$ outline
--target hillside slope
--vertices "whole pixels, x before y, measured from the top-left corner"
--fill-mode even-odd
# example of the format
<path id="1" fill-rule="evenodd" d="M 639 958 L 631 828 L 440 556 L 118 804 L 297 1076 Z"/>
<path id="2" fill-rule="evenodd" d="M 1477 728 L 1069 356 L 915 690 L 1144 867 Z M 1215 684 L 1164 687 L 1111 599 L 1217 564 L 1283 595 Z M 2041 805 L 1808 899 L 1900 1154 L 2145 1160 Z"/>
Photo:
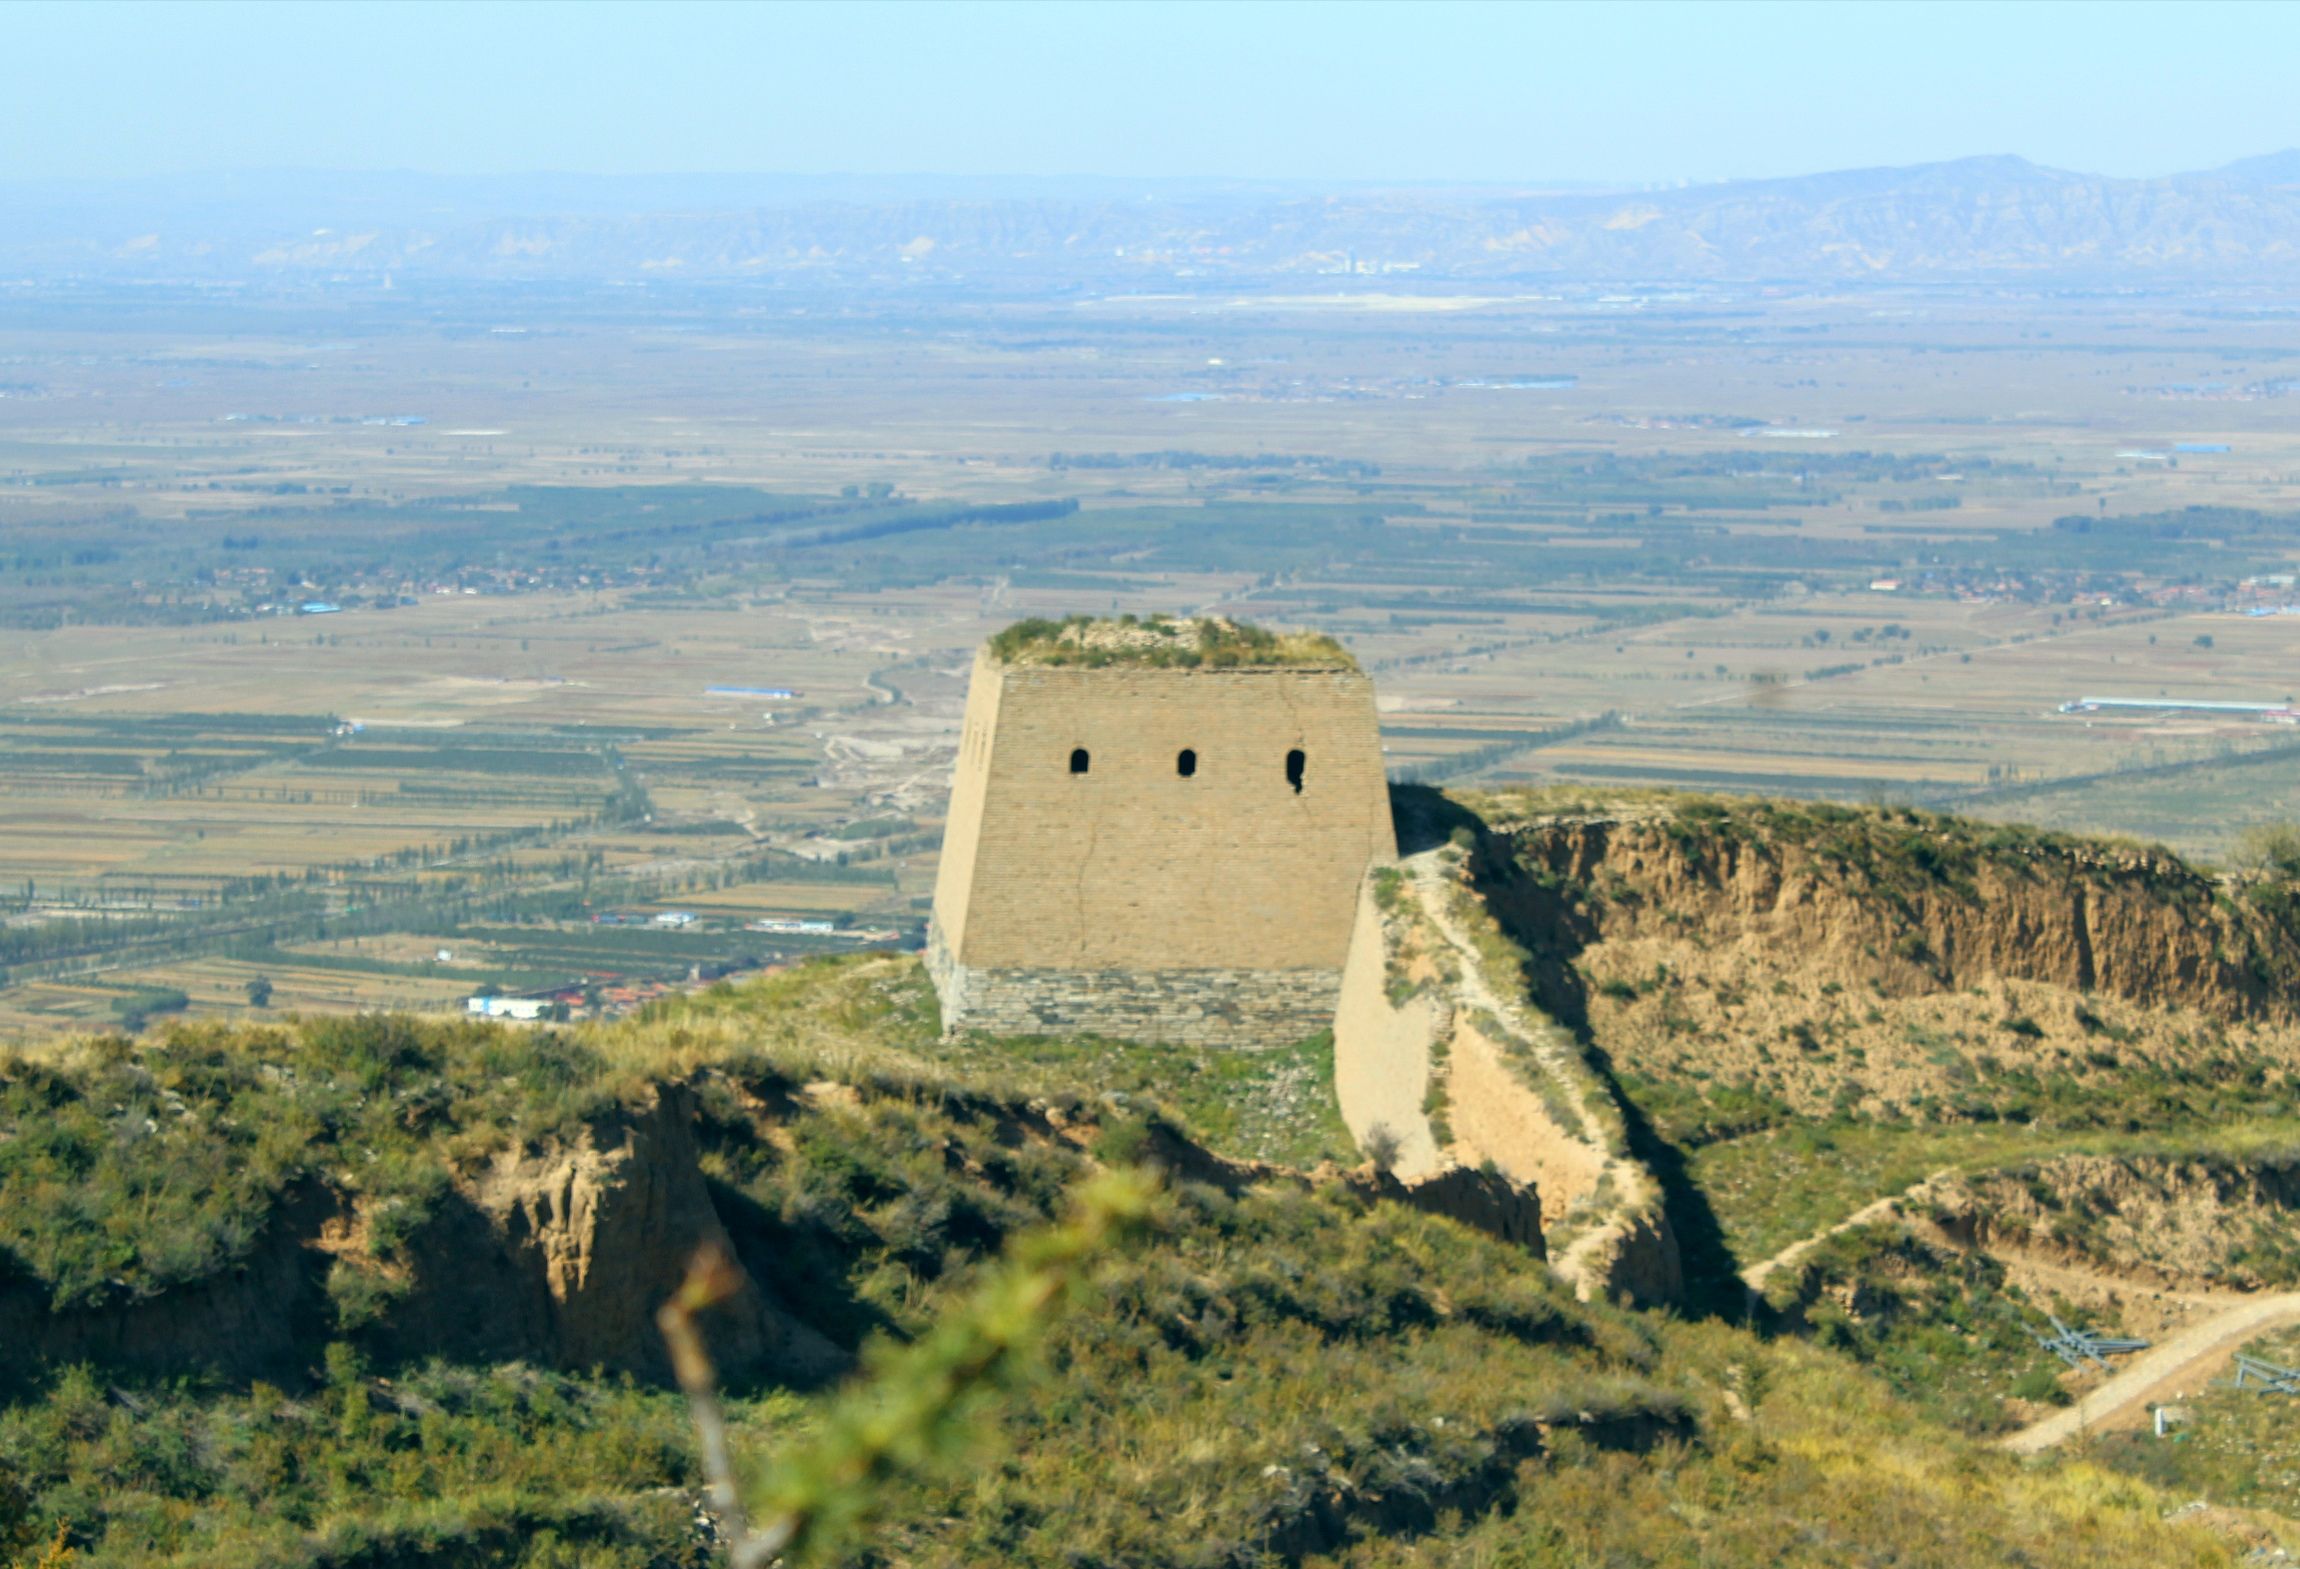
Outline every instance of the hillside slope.
<path id="1" fill-rule="evenodd" d="M 1421 804 L 1474 847 L 1472 875 L 1498 922 L 1520 946 L 1526 991 L 1569 1027 L 1629 1110 L 1632 1152 L 1661 1178 L 1694 1305 L 1815 1339 L 1871 1368 L 1936 1419 L 1981 1436 L 2035 1421 L 2100 1382 L 2101 1369 L 2064 1369 L 2035 1346 L 2049 1313 L 2140 1338 L 2185 1335 L 2208 1317 L 2245 1322 L 2243 1295 L 2290 1287 L 2300 1266 L 2291 1223 L 2291 1149 L 2300 1144 L 2300 946 L 2289 874 L 2210 875 L 2159 849 L 1905 812 L 1642 792 L 1503 792 Z"/>
<path id="2" fill-rule="evenodd" d="M 2283 884 L 2226 889 L 2169 852 L 1886 809 L 1657 797 L 1564 812 L 1539 797 L 1473 797 L 1485 825 L 1479 884 L 1504 925 L 1533 952 L 1530 983 L 1550 1011 L 1589 1031 L 1622 1073 L 1710 1103 L 1772 1101 L 1807 1116 L 1835 1109 L 1936 1121 L 2099 1118 L 2142 1126 L 2152 1097 L 2274 1095 L 2300 1070 L 2300 928 Z"/>
<path id="3" fill-rule="evenodd" d="M 1151 1238 L 1101 1269 L 1087 1305 L 1055 1327 L 1041 1374 L 957 1471 L 902 1474 L 871 1489 L 867 1562 L 1091 1566 L 1572 1562 L 1831 1564 L 1885 1554 L 1905 1561 L 2117 1565 L 2231 1563 L 2229 1537 L 2165 1519 L 2166 1499 L 2073 1462 L 2029 1472 L 1917 1414 L 1848 1360 L 1816 1347 L 1574 1299 L 1527 1248 L 1381 1198 L 1380 1185 L 1223 1161 L 1146 1104 L 1079 1094 L 1057 1069 L 942 1056 L 915 963 L 883 959 L 812 967 L 592 1031 L 527 1031 L 373 1018 L 85 1044 L 53 1060 L 0 1062 L 0 1223 L 13 1343 L 40 1342 L 0 1393 L 0 1563 L 61 1537 L 93 1565 L 690 1565 L 713 1554 L 679 1400 L 656 1382 L 642 1325 L 652 1272 L 697 1236 L 722 1236 L 748 1274 L 747 1298 L 710 1336 L 734 1377 L 735 1442 L 770 1457 L 810 1427 L 856 1352 L 918 1337 L 967 1291 L 1004 1240 L 1040 1223 L 1096 1165 L 1149 1160 L 1169 1173 Z"/>

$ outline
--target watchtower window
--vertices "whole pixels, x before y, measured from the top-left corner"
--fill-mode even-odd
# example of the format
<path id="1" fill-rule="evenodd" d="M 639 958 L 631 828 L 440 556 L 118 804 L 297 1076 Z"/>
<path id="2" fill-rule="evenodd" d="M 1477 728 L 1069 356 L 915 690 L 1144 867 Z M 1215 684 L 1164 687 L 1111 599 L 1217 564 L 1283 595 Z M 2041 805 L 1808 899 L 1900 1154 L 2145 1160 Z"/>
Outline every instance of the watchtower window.
<path id="1" fill-rule="evenodd" d="M 1192 778 L 1197 770 L 1197 753 L 1192 749 L 1185 748 L 1178 753 L 1176 766 L 1178 775 L 1184 778 Z"/>
<path id="2" fill-rule="evenodd" d="M 1084 775 L 1090 772 L 1090 756 L 1088 750 L 1084 748 L 1072 749 L 1069 758 L 1069 773 L 1073 775 Z"/>
<path id="3" fill-rule="evenodd" d="M 1300 793 L 1303 789 L 1306 767 L 1306 752 L 1299 748 L 1288 750 L 1285 759 L 1285 777 L 1296 794 Z"/>

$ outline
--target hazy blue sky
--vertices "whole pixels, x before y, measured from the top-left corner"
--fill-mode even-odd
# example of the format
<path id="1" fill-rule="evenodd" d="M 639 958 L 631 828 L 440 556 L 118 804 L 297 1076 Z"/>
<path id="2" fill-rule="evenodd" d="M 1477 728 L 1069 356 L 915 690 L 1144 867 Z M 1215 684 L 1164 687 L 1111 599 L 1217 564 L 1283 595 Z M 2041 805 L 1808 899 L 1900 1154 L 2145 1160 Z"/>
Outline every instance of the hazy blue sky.
<path id="1" fill-rule="evenodd" d="M 2167 173 L 2300 143 L 2300 5 L 1670 4 L 1132 4 L 702 4 L 600 0 L 590 4 L 0 3 L 0 176 L 111 175 L 284 166 L 444 171 L 1085 173 L 1396 180 L 1711 179 L 2015 151 L 2044 163 L 2121 174 Z"/>

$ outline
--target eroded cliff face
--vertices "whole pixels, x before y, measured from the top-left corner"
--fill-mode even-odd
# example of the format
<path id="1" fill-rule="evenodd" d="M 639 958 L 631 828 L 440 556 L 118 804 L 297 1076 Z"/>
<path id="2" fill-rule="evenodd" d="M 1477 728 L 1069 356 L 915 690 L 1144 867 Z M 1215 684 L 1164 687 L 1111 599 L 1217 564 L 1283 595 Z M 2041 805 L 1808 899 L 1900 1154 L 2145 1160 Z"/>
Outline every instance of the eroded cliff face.
<path id="1" fill-rule="evenodd" d="M 1927 1194 L 1923 1217 L 1957 1242 L 2039 1255 L 2168 1286 L 2249 1289 L 2300 1287 L 2300 1235 L 2293 1223 L 2300 1206 L 2300 1155 L 2275 1152 L 2256 1156 L 2069 1155 L 2012 1168 L 1941 1179 Z"/>
<path id="2" fill-rule="evenodd" d="M 370 1349 L 388 1358 L 439 1356 L 482 1361 L 522 1360 L 573 1370 L 604 1368 L 665 1380 L 669 1371 L 654 1316 L 700 1247 L 732 1247 L 705 1180 L 694 1136 L 695 1098 L 684 1086 L 664 1084 L 621 1113 L 589 1123 L 572 1137 L 500 1152 L 481 1168 L 459 1175 L 412 1235 L 386 1258 L 373 1256 L 372 1228 L 354 1200 L 315 1181 L 303 1183 L 276 1208 L 262 1236 L 239 1265 L 155 1296 L 55 1312 L 35 1281 L 0 1282 L 0 1379 L 81 1361 L 157 1375 L 193 1373 L 294 1382 L 316 1363 L 320 1346 L 345 1332 L 331 1303 L 329 1276 L 348 1269 L 378 1276 L 388 1301 L 362 1333 Z M 709 1325 L 715 1354 L 728 1375 L 812 1385 L 844 1369 L 846 1353 L 787 1313 L 753 1277 Z"/>
<path id="3" fill-rule="evenodd" d="M 2291 933 L 2246 906 L 2217 899 L 2214 882 L 2167 852 L 1895 821 L 1882 813 L 1816 823 L 1795 813 L 1749 812 L 1705 817 L 1497 822 L 1520 874 L 1500 890 L 1524 925 L 1579 929 L 1604 942 L 1659 935 L 1774 954 L 1817 978 L 1909 995 L 2011 979 L 2100 992 L 2130 1001 L 2190 1007 L 2221 1018 L 2294 1017 L 2300 950 Z"/>
<path id="4" fill-rule="evenodd" d="M 1528 983 L 1539 1002 L 1595 1041 L 1620 1073 L 1714 1099 L 1721 1090 L 1782 1103 L 1801 1113 L 2033 1117 L 2073 1095 L 2104 1103 L 2112 1084 L 2275 1079 L 2300 1069 L 2300 946 L 2276 899 L 2229 892 L 2170 853 L 1885 810 L 1688 800 L 1609 815 L 1542 813 L 1533 801 L 1500 794 L 1472 799 L 1484 819 L 1476 861 L 1479 886 L 1503 927 L 1529 952 Z"/>
<path id="5" fill-rule="evenodd" d="M 169 1290 L 56 1310 L 45 1285 L 0 1263 L 0 1388 L 76 1363 L 154 1376 L 205 1376 L 297 1386 L 314 1372 L 329 1341 L 352 1340 L 381 1365 L 438 1358 L 470 1363 L 521 1361 L 576 1372 L 602 1368 L 665 1383 L 671 1376 L 655 1316 L 701 1248 L 722 1248 L 735 1262 L 744 1286 L 705 1319 L 706 1340 L 722 1378 L 810 1389 L 845 1374 L 869 1328 L 826 1265 L 826 1248 L 855 1241 L 853 1220 L 834 1238 L 806 1216 L 781 1215 L 705 1173 L 714 1158 L 788 1162 L 817 1121 L 855 1117 L 863 1102 L 853 1086 L 830 1082 L 760 1091 L 720 1075 L 646 1086 L 621 1105 L 563 1132 L 509 1145 L 458 1168 L 412 1226 L 379 1224 L 382 1202 L 306 1179 L 272 1206 L 263 1232 L 235 1263 Z M 1333 1185 L 1360 1202 L 1393 1201 L 1454 1219 L 1542 1256 L 1544 1232 L 1538 1195 L 1498 1174 L 1458 1169 L 1408 1182 L 1374 1169 L 1306 1171 L 1223 1158 L 1162 1119 L 1149 1124 L 1141 1157 L 1176 1178 L 1241 1192 L 1262 1184 Z M 996 1129 L 1000 1159 L 1058 1152 L 1064 1165 L 1098 1148 L 1106 1127 L 1097 1107 L 976 1099 L 963 1108 L 966 1118 Z M 1001 1182 L 956 1145 L 948 1142 L 933 1157 Z M 837 1149 L 828 1147 L 826 1172 L 844 1172 Z M 367 1306 L 347 1319 L 345 1303 L 355 1297 Z"/>
<path id="6" fill-rule="evenodd" d="M 413 1279 L 402 1303 L 381 1322 L 379 1338 L 394 1352 L 487 1360 L 529 1359 L 567 1368 L 603 1367 L 661 1381 L 670 1371 L 654 1316 L 700 1249 L 714 1246 L 741 1257 L 713 1204 L 695 1143 L 695 1096 L 683 1085 L 661 1085 L 624 1116 L 587 1126 L 571 1140 L 500 1152 L 463 1181 L 408 1248 Z M 730 1375 L 812 1385 L 844 1369 L 844 1353 L 786 1312 L 748 1273 L 745 1288 L 710 1324 L 714 1355 Z"/>

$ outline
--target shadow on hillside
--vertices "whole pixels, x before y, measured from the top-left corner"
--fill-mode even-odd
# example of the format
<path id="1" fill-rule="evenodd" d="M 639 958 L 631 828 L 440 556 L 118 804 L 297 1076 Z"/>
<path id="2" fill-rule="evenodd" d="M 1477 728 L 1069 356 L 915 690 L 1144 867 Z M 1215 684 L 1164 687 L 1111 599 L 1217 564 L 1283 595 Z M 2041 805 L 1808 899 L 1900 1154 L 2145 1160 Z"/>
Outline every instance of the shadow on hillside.
<path id="1" fill-rule="evenodd" d="M 1745 1314 L 1747 1294 L 1722 1229 L 1706 1197 L 1691 1180 L 1684 1153 L 1664 1139 L 1624 1089 L 1608 1054 L 1595 1042 L 1589 1023 L 1588 990 L 1575 961 L 1600 933 L 1571 885 L 1530 877 L 1517 864 L 1506 841 L 1493 834 L 1476 814 L 1431 786 L 1396 785 L 1391 788 L 1392 813 L 1402 855 L 1433 849 L 1466 828 L 1478 845 L 1473 867 L 1478 888 L 1503 930 L 1524 950 L 1523 976 L 1530 1000 L 1572 1033 L 1585 1056 L 1622 1109 L 1632 1155 L 1651 1170 L 1662 1187 L 1666 1214 L 1678 1247 L 1686 1292 L 1683 1310 L 1691 1315 L 1739 1320 Z"/>
<path id="2" fill-rule="evenodd" d="M 829 1226 L 790 1223 L 730 1184 L 707 1178 L 710 1201 L 741 1265 L 778 1309 L 851 1357 L 875 1333 L 898 1333 L 896 1322 L 853 1290 L 855 1243 Z M 794 1380 L 789 1369 L 773 1369 L 770 1375 L 729 1381 L 740 1393 L 754 1387 L 813 1387 L 831 1380 L 826 1376 Z"/>
<path id="3" fill-rule="evenodd" d="M 1431 850 L 1447 842 L 1456 830 L 1465 828 L 1476 834 L 1484 828 L 1480 818 L 1433 786 L 1394 783 L 1389 789 L 1393 826 L 1400 854 L 1408 856 Z"/>
<path id="4" fill-rule="evenodd" d="M 315 1179 L 290 1184 L 276 1195 L 258 1232 L 228 1265 L 149 1296 L 116 1287 L 94 1299 L 56 1308 L 49 1289 L 15 1253 L 0 1254 L 0 1404 L 30 1394 L 67 1367 L 83 1364 L 117 1375 L 154 1379 L 263 1380 L 291 1389 L 304 1385 L 323 1345 L 335 1335 L 326 1284 L 330 1257 L 310 1244 L 337 1210 L 332 1195 Z"/>
<path id="5" fill-rule="evenodd" d="M 1586 1056 L 1622 1109 L 1631 1153 L 1652 1172 L 1662 1187 L 1665 1211 L 1678 1248 L 1685 1289 L 1682 1308 L 1686 1315 L 1742 1321 L 1747 1315 L 1749 1293 L 1740 1277 L 1740 1268 L 1707 1197 L 1691 1179 L 1684 1153 L 1661 1136 L 1634 1100 L 1623 1089 L 1609 1056 L 1581 1029 L 1576 1032 Z"/>

